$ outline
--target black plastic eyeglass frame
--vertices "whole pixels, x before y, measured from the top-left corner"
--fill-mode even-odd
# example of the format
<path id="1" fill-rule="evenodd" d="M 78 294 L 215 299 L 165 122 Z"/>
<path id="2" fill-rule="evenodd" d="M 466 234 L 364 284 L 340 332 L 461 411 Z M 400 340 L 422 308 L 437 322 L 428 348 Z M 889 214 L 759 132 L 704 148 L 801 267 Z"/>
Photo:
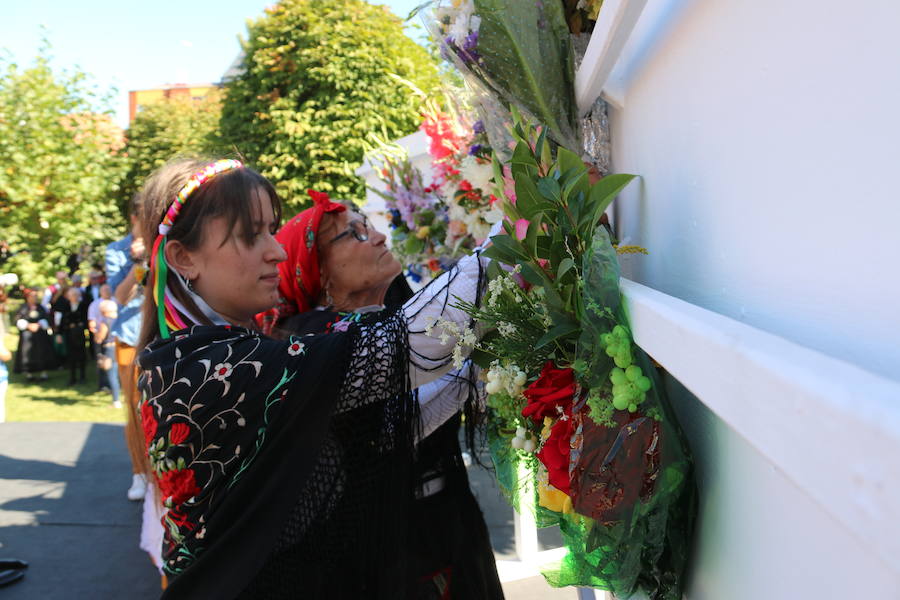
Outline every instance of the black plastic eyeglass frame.
<path id="1" fill-rule="evenodd" d="M 367 217 L 364 215 L 360 215 L 362 219 L 356 219 L 350 222 L 346 230 L 336 236 L 329 241 L 329 243 L 333 243 L 351 234 L 358 242 L 364 242 L 369 240 L 369 223 Z M 363 232 L 358 231 L 353 223 L 362 222 L 364 228 Z"/>

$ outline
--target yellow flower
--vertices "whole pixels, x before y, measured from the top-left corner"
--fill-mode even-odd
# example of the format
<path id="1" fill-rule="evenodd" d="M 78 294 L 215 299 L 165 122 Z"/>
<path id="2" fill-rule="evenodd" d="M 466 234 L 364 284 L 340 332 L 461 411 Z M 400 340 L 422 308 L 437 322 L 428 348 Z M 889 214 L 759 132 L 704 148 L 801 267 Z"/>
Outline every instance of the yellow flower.
<path id="1" fill-rule="evenodd" d="M 416 237 L 419 239 L 424 239 L 429 235 L 430 231 L 430 227 L 426 226 L 422 226 L 424 227 L 420 227 L 416 233 Z"/>
<path id="2" fill-rule="evenodd" d="M 539 505 L 553 511 L 568 514 L 573 513 L 574 511 L 571 498 L 565 493 L 540 480 L 537 488 Z"/>

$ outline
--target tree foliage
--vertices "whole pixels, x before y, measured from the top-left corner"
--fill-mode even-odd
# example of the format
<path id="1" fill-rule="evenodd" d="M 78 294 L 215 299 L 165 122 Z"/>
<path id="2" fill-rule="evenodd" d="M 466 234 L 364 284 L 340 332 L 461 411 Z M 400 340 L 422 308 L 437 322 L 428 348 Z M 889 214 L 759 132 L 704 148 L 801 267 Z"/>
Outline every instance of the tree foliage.
<path id="1" fill-rule="evenodd" d="M 421 47 L 404 35 L 402 21 L 382 6 L 373 6 L 362 0 L 281 0 L 248 26 L 249 38 L 243 45 L 245 56 L 243 73 L 227 84 L 220 130 L 226 145 L 233 145 L 274 184 L 292 210 L 300 208 L 306 200 L 305 190 L 311 187 L 341 198 L 363 200 L 364 184 L 353 172 L 360 165 L 372 133 L 383 139 L 396 139 L 417 130 L 421 99 L 410 84 L 427 94 L 439 85 L 435 60 Z"/>
<path id="2" fill-rule="evenodd" d="M 128 169 L 122 180 L 120 197 L 123 214 L 129 200 L 143 184 L 148 175 L 174 157 L 181 155 L 202 155 L 216 153 L 215 142 L 221 111 L 221 99 L 219 93 L 213 93 L 200 100 L 180 96 L 166 99 L 141 107 L 127 131 L 127 145 Z"/>
<path id="3" fill-rule="evenodd" d="M 115 202 L 124 165 L 122 130 L 111 121 L 108 94 L 98 94 L 84 73 L 78 70 L 54 72 L 49 63 L 49 47 L 46 42 L 32 66 L 24 68 L 13 62 L 0 61 L 0 224 L 0 240 L 6 241 L 14 254 L 3 270 L 16 272 L 25 284 L 41 284 L 52 279 L 52 273 L 65 265 L 67 257 L 85 244 L 92 246 L 94 258 L 100 258 L 104 244 L 121 235 L 124 224 Z"/>

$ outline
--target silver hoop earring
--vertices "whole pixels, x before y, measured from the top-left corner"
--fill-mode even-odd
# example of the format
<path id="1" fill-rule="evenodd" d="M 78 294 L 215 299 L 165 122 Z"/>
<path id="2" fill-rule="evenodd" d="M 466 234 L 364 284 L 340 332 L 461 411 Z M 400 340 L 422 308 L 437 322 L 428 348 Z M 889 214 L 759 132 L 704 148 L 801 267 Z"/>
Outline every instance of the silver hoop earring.
<path id="1" fill-rule="evenodd" d="M 196 291 L 193 284 L 193 280 L 186 278 L 185 277 L 187 287 L 191 292 L 196 294 Z"/>
<path id="2" fill-rule="evenodd" d="M 326 304 L 329 308 L 334 306 L 334 300 L 329 290 L 326 287 L 325 293 L 326 291 L 326 298 L 325 296 Z"/>

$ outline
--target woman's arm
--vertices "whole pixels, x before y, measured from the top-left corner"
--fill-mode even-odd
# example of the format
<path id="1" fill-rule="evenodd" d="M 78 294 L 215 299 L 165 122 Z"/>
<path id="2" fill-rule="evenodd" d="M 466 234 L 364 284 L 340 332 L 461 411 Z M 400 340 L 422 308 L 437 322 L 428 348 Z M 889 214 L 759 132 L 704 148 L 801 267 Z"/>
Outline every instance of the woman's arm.
<path id="1" fill-rule="evenodd" d="M 436 380 L 419 387 L 417 391 L 417 399 L 420 406 L 421 424 L 421 437 L 425 438 L 432 433 L 460 410 L 468 397 L 477 376 L 478 367 L 474 365 L 470 361 L 466 361 L 466 365 L 461 369 L 456 369 Z"/>
<path id="2" fill-rule="evenodd" d="M 458 365 L 460 358 L 467 357 L 475 343 L 484 333 L 465 311 L 454 306 L 460 301 L 479 305 L 484 285 L 487 259 L 477 253 L 463 258 L 452 268 L 434 280 L 406 303 L 403 308 L 408 323 L 410 354 L 410 378 L 414 388 L 441 377 L 452 368 L 454 360 L 454 349 L 461 336 L 465 342 L 460 356 L 456 357 Z"/>

